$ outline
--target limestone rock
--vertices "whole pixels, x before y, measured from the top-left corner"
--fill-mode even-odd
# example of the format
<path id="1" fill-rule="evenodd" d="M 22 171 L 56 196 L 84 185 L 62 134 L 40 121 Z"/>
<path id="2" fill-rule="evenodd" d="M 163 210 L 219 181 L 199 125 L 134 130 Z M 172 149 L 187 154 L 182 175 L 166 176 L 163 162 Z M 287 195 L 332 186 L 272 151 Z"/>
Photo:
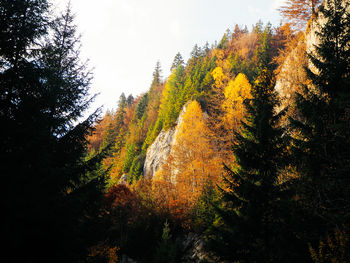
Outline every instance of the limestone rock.
<path id="1" fill-rule="evenodd" d="M 304 66 L 308 66 L 315 74 L 317 70 L 312 63 L 310 63 L 305 55 L 305 51 L 310 54 L 314 53 L 315 47 L 321 42 L 317 33 L 326 22 L 326 20 L 321 12 L 317 11 L 308 24 L 304 37 L 294 50 L 292 50 L 287 58 L 286 58 L 281 70 L 281 71 L 277 77 L 275 88 L 276 91 L 279 95 L 282 100 L 282 105 L 277 111 L 293 103 L 294 99 L 293 98 L 296 92 L 301 93 L 303 92 L 302 89 L 303 84 L 305 84 L 307 76 L 304 70 Z M 325 0 L 322 4 L 323 5 L 329 0 Z M 348 0 L 343 0 L 344 5 Z"/>
<path id="2" fill-rule="evenodd" d="M 162 130 L 156 139 L 147 151 L 146 157 L 143 170 L 144 176 L 148 176 L 152 178 L 155 174 L 161 167 L 163 165 L 167 158 L 170 153 L 174 138 L 175 130 L 175 128 L 172 128 L 167 131 Z"/>
<path id="3" fill-rule="evenodd" d="M 189 103 L 186 103 L 183 108 L 176 122 L 176 126 L 166 131 L 162 130 L 147 151 L 143 171 L 144 176 L 152 178 L 165 162 L 171 151 L 172 147 L 176 142 L 176 135 L 178 130 L 177 127 L 182 123 L 183 119 L 182 117 Z"/>

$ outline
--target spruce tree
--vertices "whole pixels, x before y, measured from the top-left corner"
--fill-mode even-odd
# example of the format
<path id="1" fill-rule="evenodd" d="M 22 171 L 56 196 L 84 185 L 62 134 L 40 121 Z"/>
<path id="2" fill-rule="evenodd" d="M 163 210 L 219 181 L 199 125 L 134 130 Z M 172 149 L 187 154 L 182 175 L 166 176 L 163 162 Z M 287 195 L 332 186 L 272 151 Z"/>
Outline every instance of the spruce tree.
<path id="1" fill-rule="evenodd" d="M 161 75 L 162 71 L 160 61 L 157 61 L 155 69 L 153 73 L 153 80 L 151 86 L 159 85 L 161 83 L 162 77 Z"/>
<path id="2" fill-rule="evenodd" d="M 350 213 L 350 186 L 349 182 L 350 160 L 350 120 L 349 116 L 350 102 L 350 25 L 349 2 L 338 0 L 327 0 L 320 9 L 320 16 L 325 23 L 319 24 L 317 35 L 320 43 L 314 47 L 314 51 L 309 53 L 310 65 L 306 70 L 309 79 L 311 83 L 304 88 L 304 95 L 298 94 L 296 103 L 300 118 L 291 120 L 291 124 L 294 129 L 294 147 L 295 165 L 300 176 L 299 183 L 297 187 L 298 203 L 302 209 L 304 221 L 304 236 L 318 243 L 319 238 L 335 228 L 340 229 L 349 227 Z"/>
<path id="3" fill-rule="evenodd" d="M 98 164 L 102 155 L 85 160 L 87 142 L 86 137 L 91 131 L 91 127 L 99 112 L 96 112 L 82 121 L 83 113 L 88 107 L 92 99 L 88 94 L 92 74 L 79 59 L 79 42 L 70 9 L 60 17 L 52 20 L 47 1 L 41 0 L 12 0 L 0 2 L 1 22 L 0 61 L 0 80 L 1 91 L 0 100 L 0 121 L 3 126 L 0 133 L 2 142 L 0 147 L 1 155 L 0 171 L 3 188 L 1 195 L 1 203 L 4 213 L 1 231 L 6 242 L 5 250 L 11 262 L 77 262 L 87 251 L 97 230 L 91 224 L 90 218 L 97 218 L 98 204 L 104 185 L 104 179 L 100 175 Z"/>
<path id="4" fill-rule="evenodd" d="M 175 57 L 173 61 L 172 65 L 170 69 L 172 71 L 181 65 L 183 66 L 184 65 L 184 61 L 180 52 L 178 52 Z"/>
<path id="5" fill-rule="evenodd" d="M 226 167 L 226 176 L 224 176 L 225 187 L 221 188 L 222 196 L 222 205 L 216 208 L 218 219 L 209 233 L 209 246 L 220 256 L 230 262 L 297 262 L 298 254 L 292 249 L 286 249 L 289 242 L 294 239 L 292 233 L 288 230 L 287 219 L 287 207 L 289 195 L 287 186 L 278 182 L 278 178 L 285 165 L 285 152 L 286 142 L 284 136 L 285 130 L 278 126 L 280 118 L 284 113 L 275 114 L 274 108 L 279 104 L 273 91 L 274 85 L 273 69 L 269 55 L 271 31 L 266 26 L 260 45 L 258 53 L 259 61 L 258 65 L 259 73 L 251 92 L 253 98 L 245 100 L 246 114 L 241 132 L 236 133 L 235 143 L 233 149 L 236 164 L 232 168 Z"/>

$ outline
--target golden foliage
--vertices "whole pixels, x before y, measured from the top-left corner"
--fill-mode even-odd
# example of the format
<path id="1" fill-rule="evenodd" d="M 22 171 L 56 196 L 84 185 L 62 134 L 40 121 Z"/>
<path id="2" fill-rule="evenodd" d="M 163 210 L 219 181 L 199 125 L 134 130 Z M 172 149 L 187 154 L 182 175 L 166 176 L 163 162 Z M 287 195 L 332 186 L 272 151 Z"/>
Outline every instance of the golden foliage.
<path id="1" fill-rule="evenodd" d="M 317 5 L 321 3 L 321 0 L 287 0 L 284 6 L 282 6 L 279 10 L 283 18 L 287 21 L 291 23 L 294 27 L 298 29 L 302 29 L 306 24 L 314 13 L 315 13 Z"/>
<path id="2" fill-rule="evenodd" d="M 95 125 L 94 129 L 96 129 L 94 131 L 87 139 L 89 142 L 88 150 L 91 151 L 92 149 L 97 152 L 99 149 L 102 143 L 103 139 L 106 135 L 108 131 L 108 127 L 113 124 L 114 118 L 113 114 L 109 112 L 107 112 L 103 118 L 99 123 Z"/>
<path id="3" fill-rule="evenodd" d="M 175 208 L 174 203 L 186 203 L 189 208 L 200 196 L 202 188 L 208 180 L 216 181 L 222 170 L 222 165 L 212 148 L 210 142 L 211 133 L 206 124 L 205 117 L 198 102 L 192 100 L 188 105 L 182 116 L 183 120 L 176 135 L 176 142 L 166 162 L 160 171 L 155 176 L 158 183 L 161 181 L 174 184 L 173 189 L 174 198 L 171 202 Z"/>
<path id="4" fill-rule="evenodd" d="M 240 72 L 234 80 L 231 80 L 225 88 L 224 94 L 225 96 L 225 100 L 222 106 L 224 110 L 224 114 L 223 118 L 224 124 L 227 129 L 236 130 L 240 126 L 244 116 L 245 109 L 244 104 L 244 100 L 247 99 L 252 98 L 251 93 L 251 85 L 248 80 L 246 76 Z"/>

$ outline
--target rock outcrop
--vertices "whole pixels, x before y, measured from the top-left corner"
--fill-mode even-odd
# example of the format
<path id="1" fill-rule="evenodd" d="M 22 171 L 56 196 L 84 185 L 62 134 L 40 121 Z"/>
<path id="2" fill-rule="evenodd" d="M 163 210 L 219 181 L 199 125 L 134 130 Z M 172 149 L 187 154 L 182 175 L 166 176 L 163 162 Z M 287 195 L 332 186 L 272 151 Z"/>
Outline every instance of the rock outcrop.
<path id="1" fill-rule="evenodd" d="M 281 70 L 277 77 L 277 81 L 275 87 L 276 92 L 279 94 L 282 101 L 281 109 L 290 104 L 295 100 L 293 98 L 296 92 L 300 93 L 304 92 L 302 90 L 303 85 L 307 83 L 307 77 L 303 67 L 308 66 L 312 71 L 316 72 L 316 68 L 308 60 L 304 52 L 310 53 L 314 53 L 315 47 L 321 42 L 317 33 L 320 29 L 327 21 L 323 16 L 321 12 L 317 11 L 309 22 L 306 30 L 304 35 L 294 49 L 290 53 L 288 57 L 286 58 Z M 322 4 L 320 8 L 329 0 L 325 0 Z M 344 5 L 348 0 L 343 0 Z"/>
<path id="2" fill-rule="evenodd" d="M 186 236 L 179 240 L 178 241 L 179 245 L 182 255 L 181 259 L 181 263 L 189 263 L 202 262 L 213 263 L 220 262 L 218 258 L 217 258 L 213 255 L 207 252 L 205 248 L 205 244 L 204 240 L 200 235 L 193 233 L 188 233 Z"/>
<path id="3" fill-rule="evenodd" d="M 166 131 L 162 130 L 156 139 L 147 151 L 146 157 L 143 170 L 144 176 L 150 177 L 152 178 L 155 174 L 161 167 L 164 163 L 169 155 L 173 144 L 175 131 L 176 129 L 175 127 Z"/>
<path id="4" fill-rule="evenodd" d="M 183 108 L 176 122 L 176 126 L 167 130 L 162 130 L 152 144 L 148 149 L 146 154 L 146 158 L 144 164 L 143 172 L 144 176 L 152 178 L 165 162 L 171 151 L 173 144 L 174 146 L 176 141 L 177 127 L 182 123 L 183 119 L 182 117 L 184 112 L 186 111 L 187 105 L 190 103 L 186 103 Z"/>

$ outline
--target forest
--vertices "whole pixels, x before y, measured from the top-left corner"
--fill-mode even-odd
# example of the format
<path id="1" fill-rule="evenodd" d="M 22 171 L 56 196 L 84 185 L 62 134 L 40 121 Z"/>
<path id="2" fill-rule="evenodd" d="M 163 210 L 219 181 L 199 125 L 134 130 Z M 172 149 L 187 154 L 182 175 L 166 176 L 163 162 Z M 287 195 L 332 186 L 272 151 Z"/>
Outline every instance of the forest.
<path id="1" fill-rule="evenodd" d="M 278 26 L 258 21 L 251 27 L 236 25 L 226 30 L 221 39 L 213 44 L 195 45 L 187 62 L 179 52 L 174 56 L 170 76 L 163 76 L 161 65 L 157 61 L 148 91 L 135 97 L 127 91 L 117 98 L 115 109 L 104 112 L 99 108 L 86 115 L 96 95 L 89 94 L 94 74 L 88 63 L 81 59 L 81 41 L 70 5 L 59 15 L 54 14 L 49 0 L 0 0 L 0 160 L 3 255 L 4 262 L 169 263 L 187 262 L 216 263 L 275 262 L 350 263 L 350 2 L 346 0 L 288 0 L 278 9 L 284 21 Z"/>

